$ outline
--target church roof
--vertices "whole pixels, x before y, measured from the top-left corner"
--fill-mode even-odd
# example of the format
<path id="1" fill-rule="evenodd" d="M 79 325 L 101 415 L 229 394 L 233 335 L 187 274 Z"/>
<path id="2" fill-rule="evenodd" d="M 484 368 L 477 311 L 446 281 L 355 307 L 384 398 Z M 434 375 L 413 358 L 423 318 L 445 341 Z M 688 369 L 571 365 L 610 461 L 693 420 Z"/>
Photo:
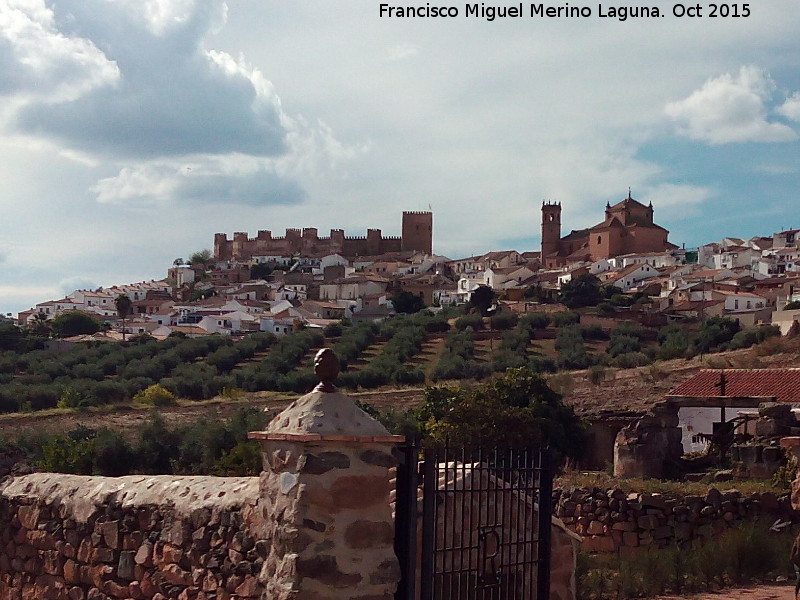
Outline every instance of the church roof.
<path id="1" fill-rule="evenodd" d="M 629 196 L 607 209 L 613 212 L 620 211 L 633 207 L 645 209 L 649 208 L 631 197 L 629 191 Z"/>

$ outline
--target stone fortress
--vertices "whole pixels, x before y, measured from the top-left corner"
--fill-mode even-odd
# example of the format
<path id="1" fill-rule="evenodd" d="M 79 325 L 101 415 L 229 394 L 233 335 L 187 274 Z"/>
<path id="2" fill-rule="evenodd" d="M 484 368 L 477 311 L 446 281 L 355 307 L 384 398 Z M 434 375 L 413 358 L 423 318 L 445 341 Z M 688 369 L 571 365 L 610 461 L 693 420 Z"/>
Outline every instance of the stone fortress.
<path id="1" fill-rule="evenodd" d="M 225 233 L 216 233 L 214 239 L 214 256 L 219 260 L 248 260 L 255 256 L 285 256 L 297 254 L 314 257 L 319 257 L 331 254 L 339 254 L 347 258 L 353 258 L 359 256 L 374 256 L 391 252 L 420 252 L 432 255 L 433 223 L 433 213 L 429 211 L 403 211 L 402 216 L 402 233 L 400 237 L 384 237 L 380 229 L 368 229 L 366 237 L 346 237 L 343 229 L 331 229 L 329 237 L 320 237 L 316 228 L 286 229 L 284 237 L 273 237 L 272 232 L 268 230 L 260 230 L 255 238 L 249 238 L 247 232 L 235 232 L 231 241 Z"/>

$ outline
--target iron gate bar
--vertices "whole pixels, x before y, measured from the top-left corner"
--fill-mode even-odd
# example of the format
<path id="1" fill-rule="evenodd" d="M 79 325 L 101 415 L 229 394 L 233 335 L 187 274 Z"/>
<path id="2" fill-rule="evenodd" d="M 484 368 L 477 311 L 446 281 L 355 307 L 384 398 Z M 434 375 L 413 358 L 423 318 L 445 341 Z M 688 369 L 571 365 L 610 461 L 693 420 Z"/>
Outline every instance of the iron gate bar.
<path id="1" fill-rule="evenodd" d="M 551 451 L 547 448 L 539 452 L 539 514 L 538 540 L 537 549 L 538 553 L 537 596 L 539 600 L 550 599 L 551 541 L 552 486 L 553 462 Z"/>
<path id="2" fill-rule="evenodd" d="M 408 442 L 397 448 L 398 460 L 396 481 L 395 512 L 395 550 L 400 566 L 401 574 L 394 600 L 416 600 L 416 580 L 418 489 L 418 446 L 412 442 Z"/>
<path id="3" fill-rule="evenodd" d="M 437 476 L 434 453 L 426 448 L 424 452 L 423 465 L 423 519 L 422 526 L 423 530 L 422 541 L 420 596 L 420 600 L 433 600 L 433 576 L 435 572 L 434 557 L 434 550 L 436 519 L 436 512 Z"/>

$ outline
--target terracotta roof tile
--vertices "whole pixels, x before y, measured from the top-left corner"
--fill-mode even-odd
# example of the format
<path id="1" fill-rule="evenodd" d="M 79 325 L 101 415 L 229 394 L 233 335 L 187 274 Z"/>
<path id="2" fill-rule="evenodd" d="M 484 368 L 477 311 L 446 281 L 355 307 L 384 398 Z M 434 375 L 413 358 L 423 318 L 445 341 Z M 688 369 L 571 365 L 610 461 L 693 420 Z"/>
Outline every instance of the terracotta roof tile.
<path id="1" fill-rule="evenodd" d="M 779 402 L 800 403 L 800 368 L 796 369 L 744 369 L 702 370 L 696 375 L 670 391 L 670 395 L 697 397 L 715 397 L 720 396 L 720 379 L 723 372 L 725 377 L 725 396 L 747 397 L 752 396 L 776 396 Z"/>

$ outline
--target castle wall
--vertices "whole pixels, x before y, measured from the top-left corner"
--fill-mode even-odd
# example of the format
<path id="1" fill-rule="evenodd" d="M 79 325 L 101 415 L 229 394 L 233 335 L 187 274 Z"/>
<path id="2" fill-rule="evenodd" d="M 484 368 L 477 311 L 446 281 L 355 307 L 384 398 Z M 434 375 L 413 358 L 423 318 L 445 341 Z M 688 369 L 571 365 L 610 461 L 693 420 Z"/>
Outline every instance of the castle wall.
<path id="1" fill-rule="evenodd" d="M 330 237 L 320 237 L 317 228 L 287 229 L 284 237 L 273 237 L 271 231 L 260 230 L 256 238 L 248 238 L 247 234 L 242 232 L 235 233 L 232 241 L 223 233 L 216 233 L 214 239 L 214 256 L 221 260 L 248 260 L 253 256 L 298 254 L 316 256 L 338 253 L 346 257 L 371 256 L 392 252 L 409 251 L 419 251 L 432 254 L 432 212 L 403 212 L 403 237 L 383 236 L 380 229 L 368 229 L 366 237 L 346 237 L 342 229 L 330 229 Z"/>

